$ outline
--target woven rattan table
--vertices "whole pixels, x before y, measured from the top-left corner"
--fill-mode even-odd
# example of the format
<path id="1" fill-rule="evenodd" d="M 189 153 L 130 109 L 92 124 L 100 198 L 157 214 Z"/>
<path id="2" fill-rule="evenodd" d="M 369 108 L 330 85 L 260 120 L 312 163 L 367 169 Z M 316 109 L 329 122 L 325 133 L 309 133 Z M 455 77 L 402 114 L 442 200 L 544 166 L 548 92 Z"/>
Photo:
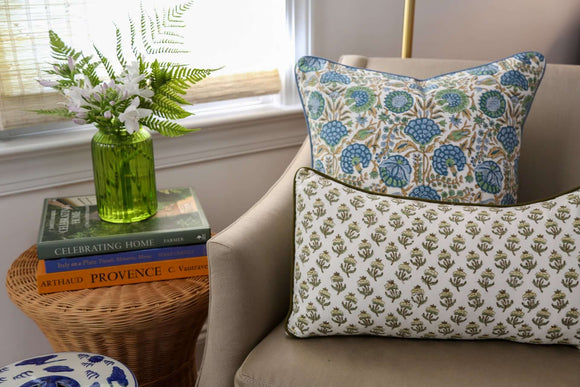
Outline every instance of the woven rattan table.
<path id="1" fill-rule="evenodd" d="M 101 288 L 38 295 L 35 276 L 37 264 L 36 246 L 32 246 L 13 263 L 7 274 L 6 286 L 10 299 L 40 327 L 55 351 L 74 351 L 98 353 L 117 359 L 128 366 L 136 375 L 140 387 L 194 386 L 196 377 L 195 356 L 196 340 L 207 316 L 208 306 L 209 282 L 207 276 Z"/>

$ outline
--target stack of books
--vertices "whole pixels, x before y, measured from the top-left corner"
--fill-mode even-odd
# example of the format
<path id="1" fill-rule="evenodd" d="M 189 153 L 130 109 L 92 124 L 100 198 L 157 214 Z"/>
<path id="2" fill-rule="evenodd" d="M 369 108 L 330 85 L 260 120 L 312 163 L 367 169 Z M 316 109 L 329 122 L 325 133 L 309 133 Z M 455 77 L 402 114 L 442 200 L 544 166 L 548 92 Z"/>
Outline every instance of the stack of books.
<path id="1" fill-rule="evenodd" d="M 37 285 L 40 294 L 69 290 L 74 290 L 207 275 L 208 271 L 206 244 L 211 235 L 209 224 L 195 193 L 190 187 L 158 191 L 158 211 L 155 216 L 140 222 L 125 224 L 116 224 L 103 221 L 98 217 L 95 196 L 82 196 L 45 199 L 37 246 L 38 254 Z"/>

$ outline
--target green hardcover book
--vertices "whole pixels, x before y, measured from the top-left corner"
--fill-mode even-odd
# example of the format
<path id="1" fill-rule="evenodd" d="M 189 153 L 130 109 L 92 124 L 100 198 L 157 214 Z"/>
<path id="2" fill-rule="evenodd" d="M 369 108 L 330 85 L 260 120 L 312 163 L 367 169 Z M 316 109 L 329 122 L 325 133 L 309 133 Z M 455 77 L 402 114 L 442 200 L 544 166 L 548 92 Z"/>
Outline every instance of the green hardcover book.
<path id="1" fill-rule="evenodd" d="M 197 196 L 191 188 L 158 190 L 158 211 L 155 216 L 140 222 L 124 224 L 118 224 L 102 221 L 98 215 L 95 196 L 82 196 L 45 199 L 37 246 L 39 259 L 46 259 L 92 255 L 115 252 L 204 243 L 210 238 L 210 227 Z"/>

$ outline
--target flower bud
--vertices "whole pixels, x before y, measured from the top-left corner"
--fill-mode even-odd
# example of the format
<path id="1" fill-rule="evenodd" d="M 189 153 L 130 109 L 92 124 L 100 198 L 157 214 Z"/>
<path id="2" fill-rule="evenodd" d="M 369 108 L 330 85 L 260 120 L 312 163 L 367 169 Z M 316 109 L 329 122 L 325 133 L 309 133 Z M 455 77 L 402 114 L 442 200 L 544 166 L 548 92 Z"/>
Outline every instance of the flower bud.
<path id="1" fill-rule="evenodd" d="M 67 64 L 68 62 L 68 66 L 71 72 L 74 72 L 75 68 L 75 61 L 72 57 L 68 57 Z"/>
<path id="2" fill-rule="evenodd" d="M 54 87 L 58 85 L 58 82 L 46 80 L 38 80 L 38 82 L 41 86 L 48 87 Z"/>

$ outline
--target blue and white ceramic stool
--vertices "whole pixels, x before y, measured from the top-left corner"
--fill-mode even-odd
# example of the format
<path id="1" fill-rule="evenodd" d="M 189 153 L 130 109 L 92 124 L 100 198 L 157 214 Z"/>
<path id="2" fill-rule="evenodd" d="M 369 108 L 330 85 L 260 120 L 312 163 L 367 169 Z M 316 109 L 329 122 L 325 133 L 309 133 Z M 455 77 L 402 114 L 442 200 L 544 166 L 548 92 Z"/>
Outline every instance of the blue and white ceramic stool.
<path id="1" fill-rule="evenodd" d="M 60 352 L 33 357 L 13 363 L 0 368 L 0 387 L 138 387 L 138 383 L 130 369 L 118 361 L 109 357 L 85 352 Z"/>

